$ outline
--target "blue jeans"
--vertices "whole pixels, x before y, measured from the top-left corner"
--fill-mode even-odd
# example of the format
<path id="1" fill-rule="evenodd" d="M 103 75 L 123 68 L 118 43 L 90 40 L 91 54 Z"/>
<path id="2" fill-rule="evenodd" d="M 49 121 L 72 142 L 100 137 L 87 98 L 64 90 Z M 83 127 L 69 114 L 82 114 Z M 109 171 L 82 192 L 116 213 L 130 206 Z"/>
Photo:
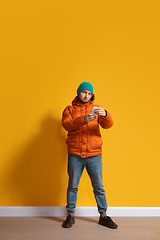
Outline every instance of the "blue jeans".
<path id="1" fill-rule="evenodd" d="M 84 158 L 82 158 L 79 156 L 68 154 L 68 171 L 69 179 L 67 193 L 67 205 L 66 207 L 69 213 L 74 213 L 76 205 L 77 199 L 77 194 L 79 182 L 83 171 L 85 166 L 90 178 L 93 188 L 93 190 L 97 204 L 99 214 L 105 213 L 107 209 L 107 205 L 105 193 L 102 182 L 102 157 L 101 155 L 92 157 Z"/>

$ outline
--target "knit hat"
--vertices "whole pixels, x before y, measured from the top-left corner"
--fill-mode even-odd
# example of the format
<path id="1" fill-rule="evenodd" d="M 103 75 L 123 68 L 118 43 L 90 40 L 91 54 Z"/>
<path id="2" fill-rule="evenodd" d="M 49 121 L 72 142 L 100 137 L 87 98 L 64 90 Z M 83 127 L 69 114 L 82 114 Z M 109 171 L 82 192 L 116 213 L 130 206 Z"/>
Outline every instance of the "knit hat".
<path id="1" fill-rule="evenodd" d="M 91 92 L 93 96 L 93 87 L 91 83 L 87 82 L 82 82 L 79 86 L 77 90 L 77 95 L 81 94 L 79 93 L 86 90 L 91 91 Z"/>

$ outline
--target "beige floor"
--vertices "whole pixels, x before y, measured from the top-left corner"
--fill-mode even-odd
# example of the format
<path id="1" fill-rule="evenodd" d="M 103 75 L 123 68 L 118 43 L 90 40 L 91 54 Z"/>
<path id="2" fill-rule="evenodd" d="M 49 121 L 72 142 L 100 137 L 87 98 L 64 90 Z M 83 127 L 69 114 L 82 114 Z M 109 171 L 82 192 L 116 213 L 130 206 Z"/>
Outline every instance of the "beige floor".
<path id="1" fill-rule="evenodd" d="M 144 218 L 138 217 L 116 217 L 112 218 L 120 227 L 116 230 L 112 230 L 97 224 L 98 218 L 82 217 L 76 218 L 76 222 L 71 229 L 65 229 L 61 227 L 64 218 L 47 218 L 43 217 L 39 218 L 15 218 L 11 218 L 0 218 L 0 240 L 63 240 L 79 240 L 88 239 L 95 240 L 99 239 L 114 240 L 160 240 L 160 217 L 148 217 Z"/>

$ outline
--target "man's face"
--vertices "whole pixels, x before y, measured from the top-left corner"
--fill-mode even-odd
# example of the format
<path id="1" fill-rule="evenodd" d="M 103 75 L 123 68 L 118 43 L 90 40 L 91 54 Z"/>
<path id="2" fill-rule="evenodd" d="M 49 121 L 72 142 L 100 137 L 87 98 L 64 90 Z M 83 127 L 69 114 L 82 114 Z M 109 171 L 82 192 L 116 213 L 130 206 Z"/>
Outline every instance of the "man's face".
<path id="1" fill-rule="evenodd" d="M 80 91 L 79 97 L 81 101 L 85 103 L 89 101 L 91 99 L 92 95 L 91 91 L 86 90 L 81 92 Z"/>

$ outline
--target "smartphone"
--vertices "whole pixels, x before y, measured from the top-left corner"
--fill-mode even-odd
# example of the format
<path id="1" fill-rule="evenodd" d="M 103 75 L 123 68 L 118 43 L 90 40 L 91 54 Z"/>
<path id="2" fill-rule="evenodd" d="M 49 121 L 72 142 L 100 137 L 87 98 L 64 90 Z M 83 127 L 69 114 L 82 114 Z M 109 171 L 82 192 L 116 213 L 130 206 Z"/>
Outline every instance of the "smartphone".
<path id="1" fill-rule="evenodd" d="M 91 113 L 92 114 L 96 117 L 97 115 L 98 114 L 94 113 L 94 110 L 98 108 L 99 107 L 96 107 L 94 106 Z"/>

